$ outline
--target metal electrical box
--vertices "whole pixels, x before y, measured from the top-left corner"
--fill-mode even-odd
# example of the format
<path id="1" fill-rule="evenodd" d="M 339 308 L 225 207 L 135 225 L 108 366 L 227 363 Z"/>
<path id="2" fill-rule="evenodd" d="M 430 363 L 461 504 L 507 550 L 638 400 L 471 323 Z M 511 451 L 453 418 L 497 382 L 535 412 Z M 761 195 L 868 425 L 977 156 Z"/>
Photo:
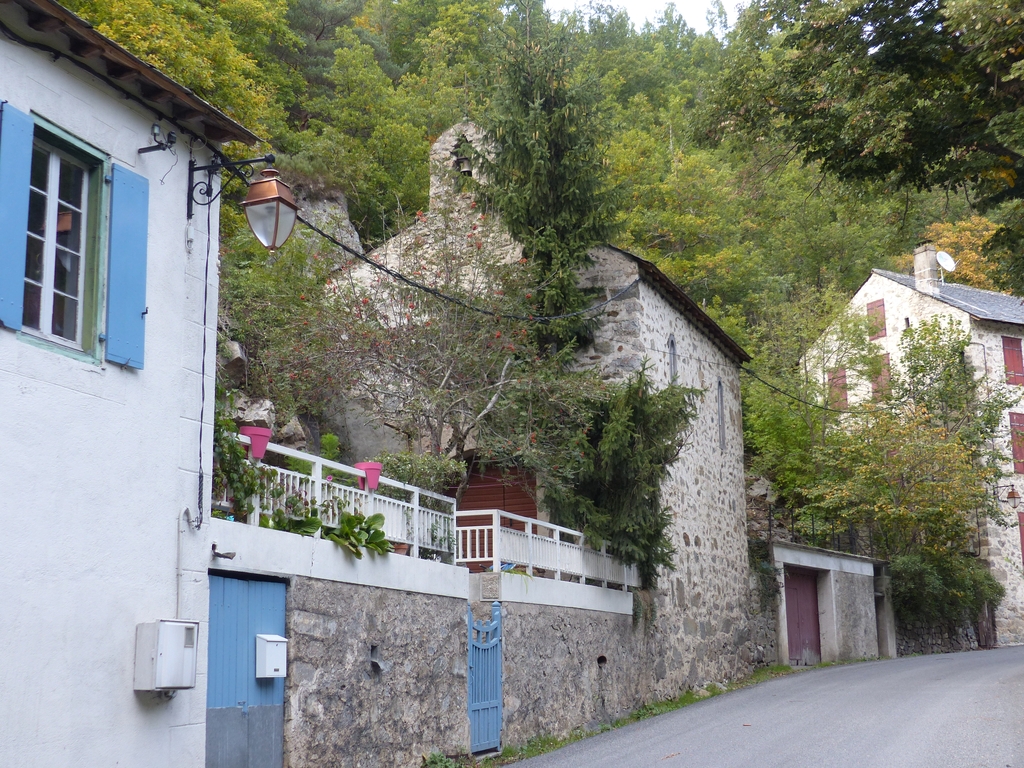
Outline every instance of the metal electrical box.
<path id="1" fill-rule="evenodd" d="M 278 635 L 268 634 L 256 634 L 256 678 L 286 678 L 287 662 L 287 639 Z"/>
<path id="2" fill-rule="evenodd" d="M 134 687 L 135 691 L 159 691 L 195 688 L 199 623 L 176 620 L 160 620 L 137 625 Z"/>

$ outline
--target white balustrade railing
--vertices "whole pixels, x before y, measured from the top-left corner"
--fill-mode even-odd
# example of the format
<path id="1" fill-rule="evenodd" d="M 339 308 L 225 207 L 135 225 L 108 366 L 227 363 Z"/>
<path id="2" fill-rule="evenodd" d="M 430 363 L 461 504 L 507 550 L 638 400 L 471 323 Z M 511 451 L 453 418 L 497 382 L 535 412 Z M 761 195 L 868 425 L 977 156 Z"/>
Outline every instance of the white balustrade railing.
<path id="1" fill-rule="evenodd" d="M 295 511 L 316 508 L 325 528 L 333 528 L 339 524 L 341 512 L 357 512 L 367 516 L 378 513 L 383 514 L 385 535 L 392 542 L 409 544 L 413 557 L 418 557 L 420 548 L 443 553 L 453 553 L 455 544 L 455 499 L 382 476 L 376 493 L 348 485 L 344 480 L 365 480 L 365 472 L 360 469 L 271 443 L 266 453 L 307 462 L 311 468 L 309 475 L 263 462 L 263 467 L 271 473 L 263 490 L 253 500 L 255 511 L 246 522 L 258 526 L 260 517 L 280 511 L 287 515 L 294 515 Z M 382 491 L 381 486 L 398 490 L 409 501 L 393 498 Z M 214 499 L 215 507 L 227 508 L 226 499 Z M 249 438 L 239 435 L 239 441 L 248 445 Z"/>
<path id="2" fill-rule="evenodd" d="M 496 571 L 507 565 L 524 567 L 530 576 L 540 569 L 558 579 L 562 579 L 563 575 L 579 578 L 581 582 L 594 581 L 603 585 L 639 586 L 639 577 L 635 566 L 626 566 L 607 553 L 603 544 L 601 551 L 585 546 L 582 532 L 495 509 L 491 510 L 460 510 L 455 513 L 456 522 L 464 521 L 456 529 L 455 564 L 484 564 Z M 486 524 L 474 523 L 471 519 L 490 518 Z M 514 523 L 522 524 L 523 531 L 510 526 Z"/>

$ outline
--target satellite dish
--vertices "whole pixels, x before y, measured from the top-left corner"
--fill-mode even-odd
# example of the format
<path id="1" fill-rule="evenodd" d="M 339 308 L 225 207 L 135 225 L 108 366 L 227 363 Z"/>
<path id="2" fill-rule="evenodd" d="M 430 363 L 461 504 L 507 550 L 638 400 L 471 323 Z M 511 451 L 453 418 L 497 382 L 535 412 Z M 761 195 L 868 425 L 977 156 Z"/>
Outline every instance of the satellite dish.
<path id="1" fill-rule="evenodd" d="M 936 255 L 937 260 L 940 267 L 947 272 L 954 272 L 956 267 L 956 263 L 950 255 L 944 251 L 939 251 Z"/>

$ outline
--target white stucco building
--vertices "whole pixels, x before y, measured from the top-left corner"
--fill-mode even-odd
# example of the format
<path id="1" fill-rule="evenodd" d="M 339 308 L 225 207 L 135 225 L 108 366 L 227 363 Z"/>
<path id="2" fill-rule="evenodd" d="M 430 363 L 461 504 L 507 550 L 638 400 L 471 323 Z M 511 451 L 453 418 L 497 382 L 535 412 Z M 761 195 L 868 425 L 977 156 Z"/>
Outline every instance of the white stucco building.
<path id="1" fill-rule="evenodd" d="M 190 226 L 185 219 L 189 160 L 208 165 L 222 141 L 254 142 L 256 137 L 189 91 L 99 34 L 87 23 L 51 0 L 0 2 L 0 356 L 0 508 L 4 522 L 0 556 L 0 765 L 26 767 L 99 766 L 199 768 L 204 764 L 208 529 L 195 531 L 201 467 L 207 478 L 204 508 L 209 509 L 216 321 L 218 204 L 199 208 Z M 135 692 L 136 625 L 169 618 L 199 622 L 198 633 L 182 633 L 182 643 L 199 659 L 195 685 L 169 697 Z M 174 148 L 150 151 L 157 126 L 161 142 L 175 132 Z"/>
<path id="2" fill-rule="evenodd" d="M 1024 361 L 1021 350 L 1024 333 L 1024 305 L 1018 297 L 943 281 L 940 274 L 934 246 L 927 243 L 916 250 L 914 272 L 908 275 L 876 269 L 851 300 L 852 311 L 866 313 L 873 321 L 873 341 L 882 351 L 886 365 L 898 370 L 902 362 L 899 343 L 903 331 L 935 317 L 948 318 L 970 333 L 971 341 L 967 354 L 976 371 L 1020 394 L 1024 385 Z M 980 556 L 987 562 L 992 573 L 1006 589 L 1006 595 L 995 616 L 997 639 L 1000 644 L 1024 643 L 1024 562 L 1021 549 L 1021 533 L 1024 509 L 1014 511 L 1006 501 L 1010 489 L 1002 487 L 998 496 L 1011 525 L 1007 527 L 982 521 Z M 1024 493 L 1024 407 L 1023 403 L 1006 410 L 1003 419 L 1005 453 L 1013 459 L 1004 469 L 1011 475 L 1001 485 L 1012 485 L 1019 494 Z M 869 394 L 870 384 L 851 380 L 851 401 Z"/>

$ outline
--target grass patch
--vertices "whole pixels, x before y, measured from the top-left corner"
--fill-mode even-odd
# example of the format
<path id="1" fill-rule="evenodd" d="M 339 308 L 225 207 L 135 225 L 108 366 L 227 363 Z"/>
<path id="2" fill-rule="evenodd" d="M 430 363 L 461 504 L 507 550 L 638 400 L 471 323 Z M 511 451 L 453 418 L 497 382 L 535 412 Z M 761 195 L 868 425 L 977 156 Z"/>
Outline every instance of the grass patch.
<path id="1" fill-rule="evenodd" d="M 727 690 L 737 690 L 759 684 L 769 680 L 788 675 L 802 670 L 800 668 L 792 667 L 788 665 L 779 664 L 756 669 L 750 676 L 733 682 L 727 686 Z"/>

